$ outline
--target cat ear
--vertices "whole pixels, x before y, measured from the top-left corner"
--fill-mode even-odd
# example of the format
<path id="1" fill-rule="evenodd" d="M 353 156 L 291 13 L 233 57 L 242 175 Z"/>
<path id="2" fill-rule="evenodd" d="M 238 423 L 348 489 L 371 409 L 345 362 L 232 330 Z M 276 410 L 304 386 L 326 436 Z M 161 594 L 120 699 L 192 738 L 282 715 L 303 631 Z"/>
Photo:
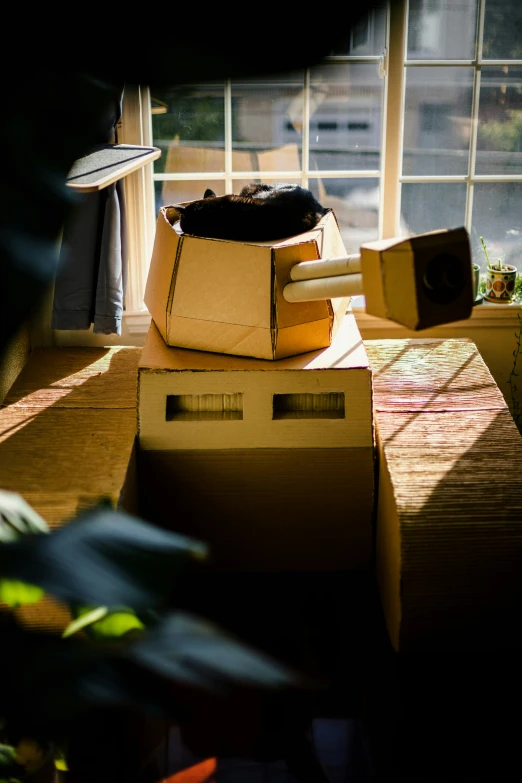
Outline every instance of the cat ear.
<path id="1" fill-rule="evenodd" d="M 208 188 L 205 191 L 204 196 L 205 200 L 207 198 L 216 197 L 216 193 L 212 190 Z"/>

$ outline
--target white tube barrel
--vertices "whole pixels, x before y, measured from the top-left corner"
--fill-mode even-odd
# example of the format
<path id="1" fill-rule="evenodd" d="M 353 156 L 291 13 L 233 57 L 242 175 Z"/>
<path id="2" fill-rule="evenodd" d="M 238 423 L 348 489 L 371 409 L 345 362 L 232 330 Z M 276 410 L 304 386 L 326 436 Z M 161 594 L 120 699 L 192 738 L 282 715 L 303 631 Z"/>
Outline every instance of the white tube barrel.
<path id="1" fill-rule="evenodd" d="M 356 274 L 361 272 L 361 258 L 360 254 L 353 254 L 351 255 L 296 263 L 290 270 L 290 276 L 293 281 L 297 281 L 321 278 L 342 275 Z"/>
<path id="2" fill-rule="evenodd" d="M 363 283 L 362 274 L 348 274 L 329 277 L 305 280 L 288 283 L 283 290 L 283 295 L 286 301 L 291 302 L 300 302 L 322 300 L 334 298 L 338 298 L 363 294 Z"/>

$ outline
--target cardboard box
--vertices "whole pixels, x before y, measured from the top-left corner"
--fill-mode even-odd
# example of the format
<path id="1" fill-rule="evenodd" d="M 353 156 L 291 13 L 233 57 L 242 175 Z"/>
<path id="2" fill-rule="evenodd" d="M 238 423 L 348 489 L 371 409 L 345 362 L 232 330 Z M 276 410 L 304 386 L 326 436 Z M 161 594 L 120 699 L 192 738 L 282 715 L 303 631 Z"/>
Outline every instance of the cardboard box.
<path id="1" fill-rule="evenodd" d="M 139 363 L 138 435 L 140 448 L 156 450 L 298 448 L 372 448 L 373 440 L 371 374 L 366 353 L 353 314 L 346 315 L 331 346 L 326 349 L 283 359 L 276 362 L 168 347 L 152 322 Z"/>
<path id="2" fill-rule="evenodd" d="M 353 314 L 347 313 L 332 344 L 326 349 L 275 361 L 229 356 L 167 346 L 153 323 L 150 328 L 139 365 L 138 425 L 139 429 L 138 472 L 143 515 L 155 523 L 204 540 L 211 546 L 212 566 L 218 570 L 251 571 L 338 571 L 368 567 L 372 556 L 372 518 L 374 498 L 374 461 L 371 376 L 367 356 Z"/>
<path id="3" fill-rule="evenodd" d="M 465 319 L 471 315 L 473 300 L 471 253 L 468 234 L 464 228 L 435 231 L 410 237 L 385 239 L 364 244 L 360 247 L 366 311 L 374 316 L 391 319 L 413 330 L 417 330 Z"/>
<path id="4" fill-rule="evenodd" d="M 204 567 L 217 572 L 281 573 L 286 572 L 342 572 L 369 568 L 373 559 L 372 517 L 375 494 L 374 485 L 374 449 L 370 446 L 352 448 L 289 448 L 138 451 L 138 476 L 142 518 L 167 529 L 198 538 L 208 543 L 211 560 Z"/>
<path id="5" fill-rule="evenodd" d="M 138 511 L 136 464 L 137 400 L 137 371 L 142 349 L 128 346 L 106 347 L 45 347 L 35 348 L 6 397 L 0 411 L 0 471 L 2 489 L 20 494 L 45 520 L 51 529 L 58 528 L 82 512 L 97 505 L 103 497 L 114 507 L 135 515 Z M 16 611 L 17 621 L 22 625 L 61 633 L 71 620 L 70 609 L 52 596 L 46 596 L 43 602 L 19 607 Z"/>
<path id="6" fill-rule="evenodd" d="M 272 243 L 246 243 L 196 237 L 182 234 L 179 228 L 179 214 L 174 207 L 162 207 L 158 214 L 154 246 L 144 299 L 146 305 L 160 333 L 168 345 L 213 352 L 271 360 L 292 356 L 329 346 L 349 303 L 349 298 L 300 303 L 287 303 L 281 292 L 290 279 L 290 269 L 296 262 L 347 255 L 334 213 L 330 210 L 313 230 L 290 238 Z"/>
<path id="7" fill-rule="evenodd" d="M 503 396 L 473 342 L 466 339 L 397 339 L 365 342 L 373 372 L 373 389 L 379 475 L 375 559 L 377 581 L 389 636 L 395 651 L 406 653 L 490 653 L 520 648 L 520 614 L 522 607 L 521 535 L 522 483 L 518 478 L 522 470 L 522 440 Z"/>

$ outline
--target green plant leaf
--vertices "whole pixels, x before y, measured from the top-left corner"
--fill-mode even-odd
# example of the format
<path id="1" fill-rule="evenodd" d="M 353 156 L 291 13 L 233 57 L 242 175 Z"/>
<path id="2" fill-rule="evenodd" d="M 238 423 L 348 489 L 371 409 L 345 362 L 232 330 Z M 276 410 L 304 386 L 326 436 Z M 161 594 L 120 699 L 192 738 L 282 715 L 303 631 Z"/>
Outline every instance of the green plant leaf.
<path id="1" fill-rule="evenodd" d="M 85 608 L 81 610 L 79 616 L 68 625 L 62 634 L 62 638 L 66 638 L 103 618 L 108 612 L 108 607 L 102 606 L 93 609 L 91 608 Z"/>
<path id="2" fill-rule="evenodd" d="M 491 266 L 490 260 L 484 240 L 482 236 L 480 236 L 480 241 L 482 245 L 483 250 L 487 261 L 487 265 L 490 266 Z"/>
<path id="3" fill-rule="evenodd" d="M 0 574 L 5 577 L 38 584 L 46 591 L 67 604 L 98 606 L 129 606 L 137 611 L 163 608 L 169 605 L 176 582 L 189 566 L 208 557 L 208 547 L 200 541 L 167 531 L 122 512 L 99 507 L 83 512 L 67 524 L 57 528 L 49 535 L 24 536 L 0 547 Z"/>
<path id="4" fill-rule="evenodd" d="M 15 758 L 15 749 L 13 746 L 5 744 L 0 744 L 0 767 L 12 764 Z"/>
<path id="5" fill-rule="evenodd" d="M 50 531 L 44 519 L 26 502 L 24 498 L 17 493 L 4 490 L 0 490 L 0 541 L 5 542 L 17 540 L 24 536 L 31 534 L 49 533 Z"/>
<path id="6" fill-rule="evenodd" d="M 44 590 L 37 586 L 20 581 L 7 579 L 0 579 L 0 599 L 12 608 L 23 605 L 38 603 L 44 595 Z"/>
<path id="7" fill-rule="evenodd" d="M 120 638 L 132 630 L 144 630 L 145 626 L 135 614 L 130 612 L 120 612 L 108 613 L 103 619 L 92 624 L 89 630 L 97 637 L 101 639 L 108 640 L 112 638 Z"/>
<path id="8" fill-rule="evenodd" d="M 54 761 L 55 768 L 60 771 L 68 772 L 68 768 L 67 761 L 65 755 L 61 750 L 57 750 L 55 754 Z"/>
<path id="9" fill-rule="evenodd" d="M 93 639 L 107 641 L 120 638 L 132 630 L 143 630 L 145 625 L 131 608 L 125 607 L 84 607 L 75 607 L 72 612 L 78 615 L 69 625 L 62 634 L 64 638 L 82 630 Z"/>

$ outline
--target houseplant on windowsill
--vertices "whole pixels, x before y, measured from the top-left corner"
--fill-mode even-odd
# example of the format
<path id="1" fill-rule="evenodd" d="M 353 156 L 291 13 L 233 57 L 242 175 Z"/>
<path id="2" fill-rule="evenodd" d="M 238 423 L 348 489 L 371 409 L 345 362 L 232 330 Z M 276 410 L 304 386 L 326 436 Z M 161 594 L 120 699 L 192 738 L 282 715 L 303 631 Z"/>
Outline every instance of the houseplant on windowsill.
<path id="1" fill-rule="evenodd" d="M 487 260 L 487 268 L 485 274 L 485 286 L 484 299 L 489 302 L 500 304 L 507 304 L 513 301 L 515 294 L 518 270 L 514 265 L 504 264 L 499 258 L 497 262 L 491 262 L 487 250 L 483 237 L 479 237 Z"/>

